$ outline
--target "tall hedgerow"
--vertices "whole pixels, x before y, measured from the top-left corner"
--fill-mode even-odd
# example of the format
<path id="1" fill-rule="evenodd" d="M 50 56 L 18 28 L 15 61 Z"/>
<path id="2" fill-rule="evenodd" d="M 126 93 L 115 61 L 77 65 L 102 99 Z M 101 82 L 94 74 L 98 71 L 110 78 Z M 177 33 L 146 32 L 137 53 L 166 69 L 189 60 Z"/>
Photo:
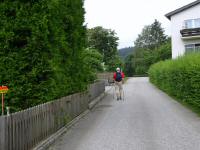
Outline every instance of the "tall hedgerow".
<path id="1" fill-rule="evenodd" d="M 10 106 L 13 111 L 20 110 L 48 101 L 76 92 L 83 90 L 87 86 L 88 78 L 86 70 L 84 70 L 83 61 L 83 51 L 85 43 L 85 26 L 83 26 L 84 20 L 84 15 L 83 0 L 18 0 L 8 1 L 0 1 L 0 81 L 0 85 L 7 85 L 10 89 L 5 98 L 6 102 L 6 106 Z"/>
<path id="2" fill-rule="evenodd" d="M 153 83 L 161 89 L 180 100 L 189 104 L 197 106 L 200 111 L 200 54 L 198 53 L 194 53 L 196 54 L 192 54 L 184 56 L 174 60 L 169 60 L 160 62 L 153 65 L 151 67 L 149 70 L 149 74 L 150 80 Z"/>

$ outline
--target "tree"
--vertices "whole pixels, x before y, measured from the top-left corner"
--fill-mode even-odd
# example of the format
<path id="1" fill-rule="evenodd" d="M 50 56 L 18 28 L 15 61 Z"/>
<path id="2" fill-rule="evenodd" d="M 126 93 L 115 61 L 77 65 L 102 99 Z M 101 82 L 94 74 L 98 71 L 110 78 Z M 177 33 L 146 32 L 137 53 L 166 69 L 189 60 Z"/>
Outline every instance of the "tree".
<path id="1" fill-rule="evenodd" d="M 151 53 L 152 52 L 148 50 L 148 51 L 144 49 L 136 49 L 133 54 L 133 60 L 134 74 L 137 75 L 143 75 L 147 74 L 148 67 L 147 63 L 149 63 L 148 58 L 145 58 L 148 56 L 147 53 Z"/>
<path id="2" fill-rule="evenodd" d="M 97 26 L 99 27 L 95 27 L 91 29 L 88 29 L 87 32 L 87 47 L 94 49 L 97 49 L 103 56 L 103 63 L 104 61 L 106 65 L 110 62 L 113 57 L 113 56 L 117 55 L 118 37 L 116 35 L 115 31 L 114 31 L 110 29 L 104 29 L 103 27 Z"/>
<path id="3" fill-rule="evenodd" d="M 86 49 L 84 52 L 84 61 L 85 65 L 90 69 L 88 70 L 92 70 L 94 73 L 103 71 L 102 60 L 103 62 L 103 56 L 95 49 Z"/>
<path id="4" fill-rule="evenodd" d="M 172 57 L 171 44 L 171 39 L 169 36 L 166 41 L 166 43 L 165 43 L 159 47 L 157 51 L 158 51 L 158 58 L 159 56 L 158 60 L 163 60 L 170 59 Z"/>
<path id="5" fill-rule="evenodd" d="M 108 71 L 115 71 L 117 67 L 121 68 L 122 70 L 123 66 L 123 63 L 119 56 L 117 55 L 115 55 L 108 61 L 106 69 Z"/>
<path id="6" fill-rule="evenodd" d="M 102 61 L 103 59 L 102 55 L 95 49 L 88 49 L 88 48 L 83 51 L 83 63 L 80 65 L 82 65 L 84 69 L 82 70 L 82 74 L 84 74 L 88 76 L 86 77 L 85 75 L 85 82 L 87 82 L 92 83 L 97 77 L 96 75 L 98 71 L 99 72 L 103 71 Z"/>
<path id="7" fill-rule="evenodd" d="M 132 53 L 131 55 L 129 55 L 125 58 L 124 71 L 127 77 L 128 76 L 130 77 L 133 76 L 134 72 L 133 60 L 134 58 L 132 57 L 134 57 Z"/>
<path id="8" fill-rule="evenodd" d="M 152 50 L 159 47 L 161 45 L 166 42 L 166 40 L 167 36 L 165 35 L 164 34 L 164 30 L 161 26 L 161 23 L 156 20 L 155 20 L 153 24 L 149 25 L 144 27 L 141 34 L 138 35 L 138 37 L 134 43 L 136 48 L 140 48 Z"/>
<path id="9" fill-rule="evenodd" d="M 135 43 L 135 51 L 133 52 L 133 56 L 129 57 L 128 60 L 126 60 L 125 66 L 129 68 L 126 69 L 128 73 L 129 71 L 129 69 L 133 69 L 134 73 L 135 74 L 139 75 L 143 75 L 147 74 L 149 67 L 153 64 L 161 60 L 163 60 L 171 58 L 171 42 L 170 38 L 166 38 L 168 37 L 164 34 L 164 31 L 162 27 L 161 28 L 161 23 L 160 23 L 156 20 L 150 25 L 148 25 L 144 27 L 141 33 L 138 37 L 134 43 Z M 132 65 L 129 63 L 132 62 Z"/>
<path id="10" fill-rule="evenodd" d="M 17 111 L 52 100 L 77 92 L 84 90 L 87 86 L 88 82 L 88 72 L 84 73 L 82 72 L 85 71 L 83 64 L 83 51 L 85 47 L 86 33 L 86 27 L 83 25 L 84 21 L 84 9 L 83 5 L 84 1 L 80 0 L 39 0 L 16 0 L 8 1 L 0 1 L 0 58 L 1 62 L 0 69 L 0 84 L 7 85 L 10 89 L 6 97 L 6 106 L 9 106 L 13 109 L 10 111 Z"/>

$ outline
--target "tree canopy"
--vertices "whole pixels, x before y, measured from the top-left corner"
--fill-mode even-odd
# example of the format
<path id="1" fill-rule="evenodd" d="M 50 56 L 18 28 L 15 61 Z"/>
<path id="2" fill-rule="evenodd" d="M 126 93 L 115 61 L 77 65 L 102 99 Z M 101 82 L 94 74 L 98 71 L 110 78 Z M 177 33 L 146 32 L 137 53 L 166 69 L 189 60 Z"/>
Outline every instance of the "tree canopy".
<path id="1" fill-rule="evenodd" d="M 103 63 L 104 61 L 107 66 L 109 63 L 109 61 L 113 60 L 116 56 L 117 55 L 118 37 L 116 35 L 115 31 L 114 31 L 110 29 L 106 29 L 100 26 L 99 26 L 87 30 L 87 46 L 90 48 L 97 49 L 103 56 Z"/>
<path id="2" fill-rule="evenodd" d="M 131 76 L 134 75 L 147 75 L 148 70 L 151 65 L 161 60 L 163 60 L 171 58 L 171 39 L 164 34 L 164 31 L 160 23 L 156 20 L 150 25 L 148 25 L 143 28 L 142 32 L 138 36 L 138 37 L 134 43 L 135 45 L 133 54 L 129 56 L 125 59 L 125 69 L 127 74 Z"/>
<path id="3" fill-rule="evenodd" d="M 96 78 L 96 73 L 98 72 L 102 72 L 104 68 L 103 67 L 102 62 L 103 58 L 101 54 L 95 49 L 88 49 L 88 48 L 84 50 L 84 63 L 85 63 L 84 65 L 86 70 L 90 72 L 90 73 L 87 74 L 92 76 L 88 79 L 92 80 L 91 79 L 95 80 Z"/>
<path id="4" fill-rule="evenodd" d="M 134 44 L 136 48 L 147 49 L 151 50 L 156 48 L 160 46 L 161 45 L 166 42 L 166 40 L 167 36 L 165 35 L 164 34 L 164 30 L 161 26 L 161 23 L 156 20 L 150 25 L 148 25 L 144 27 L 141 33 L 141 34 L 138 35 L 138 37 L 134 43 Z"/>
<path id="5" fill-rule="evenodd" d="M 83 52 L 85 48 L 86 34 L 86 27 L 83 25 L 84 21 L 84 15 L 83 0 L 42 0 L 38 1 L 19 0 L 13 0 L 11 1 L 1 1 L 0 4 L 0 57 L 1 62 L 0 69 L 0 84 L 8 86 L 10 90 L 6 96 L 6 106 L 10 106 L 12 111 L 16 111 L 65 96 L 69 94 L 84 90 L 91 79 L 89 79 L 90 75 L 90 69 L 89 71 L 85 69 Z"/>

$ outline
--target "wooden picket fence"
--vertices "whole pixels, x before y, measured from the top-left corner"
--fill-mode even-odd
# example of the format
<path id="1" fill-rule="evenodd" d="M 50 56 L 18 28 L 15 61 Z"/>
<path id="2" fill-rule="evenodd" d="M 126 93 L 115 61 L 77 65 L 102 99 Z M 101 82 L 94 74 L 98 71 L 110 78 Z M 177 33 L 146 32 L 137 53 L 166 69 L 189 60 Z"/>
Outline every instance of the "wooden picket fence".
<path id="1" fill-rule="evenodd" d="M 91 100 L 96 97 L 103 93 L 105 89 L 105 85 L 103 81 L 100 81 L 93 84 L 89 87 L 88 91 L 71 95 L 60 99 L 36 106 L 20 112 L 14 113 L 8 116 L 0 116 L 0 150 L 28 150 L 32 148 L 42 141 L 66 125 L 71 120 L 79 115 L 87 109 L 88 109 L 88 105 Z"/>

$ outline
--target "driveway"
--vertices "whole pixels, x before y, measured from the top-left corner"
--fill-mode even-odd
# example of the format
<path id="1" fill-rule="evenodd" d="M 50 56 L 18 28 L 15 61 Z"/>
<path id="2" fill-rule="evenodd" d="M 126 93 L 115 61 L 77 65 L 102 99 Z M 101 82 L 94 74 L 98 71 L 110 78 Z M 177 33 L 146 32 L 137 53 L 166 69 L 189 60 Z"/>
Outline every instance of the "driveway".
<path id="1" fill-rule="evenodd" d="M 48 150 L 200 150 L 200 118 L 198 117 L 192 112 L 183 106 L 149 83 L 148 78 L 130 78 L 124 86 L 125 96 L 125 101 L 117 101 L 113 99 L 113 92 L 111 88 L 106 97 L 87 115 L 76 124 L 65 134 L 54 143 Z"/>

